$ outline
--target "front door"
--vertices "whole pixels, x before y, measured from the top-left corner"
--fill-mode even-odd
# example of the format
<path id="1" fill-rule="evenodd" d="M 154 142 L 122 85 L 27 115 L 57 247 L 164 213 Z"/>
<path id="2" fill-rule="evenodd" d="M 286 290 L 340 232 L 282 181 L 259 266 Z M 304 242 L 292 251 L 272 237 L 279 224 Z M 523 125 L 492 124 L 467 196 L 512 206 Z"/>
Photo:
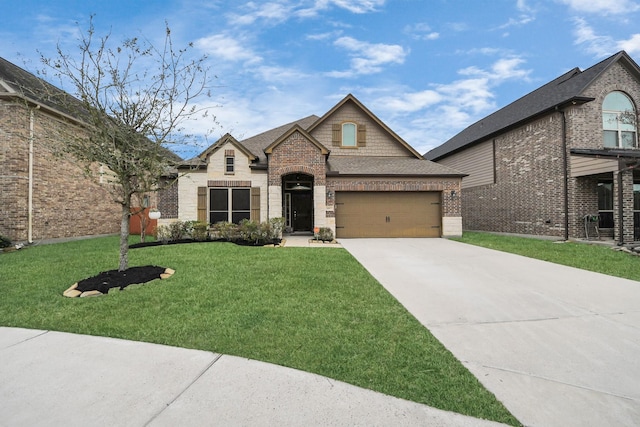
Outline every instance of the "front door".
<path id="1" fill-rule="evenodd" d="M 291 210 L 293 231 L 312 231 L 313 215 L 313 211 L 312 206 L 313 204 L 311 191 L 296 191 L 291 193 Z"/>

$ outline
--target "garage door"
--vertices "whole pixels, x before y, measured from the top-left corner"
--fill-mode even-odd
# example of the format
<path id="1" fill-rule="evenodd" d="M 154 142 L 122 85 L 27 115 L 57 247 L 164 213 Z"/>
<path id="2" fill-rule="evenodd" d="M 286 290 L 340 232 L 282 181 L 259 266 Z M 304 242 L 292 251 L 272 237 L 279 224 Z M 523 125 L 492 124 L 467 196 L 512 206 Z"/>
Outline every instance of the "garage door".
<path id="1" fill-rule="evenodd" d="M 336 236 L 345 238 L 352 237 L 441 237 L 441 213 L 440 192 L 336 192 Z"/>

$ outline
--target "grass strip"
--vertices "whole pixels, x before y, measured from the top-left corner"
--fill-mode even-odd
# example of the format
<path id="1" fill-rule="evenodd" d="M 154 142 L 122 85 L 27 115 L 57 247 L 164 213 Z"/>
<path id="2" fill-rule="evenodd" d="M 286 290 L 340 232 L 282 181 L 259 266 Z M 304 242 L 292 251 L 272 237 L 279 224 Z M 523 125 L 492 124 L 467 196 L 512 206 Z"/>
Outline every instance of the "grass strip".
<path id="1" fill-rule="evenodd" d="M 520 255 L 617 277 L 640 281 L 640 258 L 621 251 L 612 250 L 611 246 L 599 244 L 593 244 L 578 242 L 561 242 L 524 237 L 502 235 L 480 232 L 469 232 L 465 231 L 463 237 L 452 239 L 461 242 Z"/>

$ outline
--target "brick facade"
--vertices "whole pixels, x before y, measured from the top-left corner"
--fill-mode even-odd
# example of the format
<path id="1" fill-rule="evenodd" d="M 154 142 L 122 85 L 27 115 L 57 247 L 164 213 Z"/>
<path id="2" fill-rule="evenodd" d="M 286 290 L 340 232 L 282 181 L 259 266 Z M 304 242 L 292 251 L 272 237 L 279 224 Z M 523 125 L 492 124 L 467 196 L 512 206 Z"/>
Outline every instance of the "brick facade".
<path id="1" fill-rule="evenodd" d="M 466 188 L 462 191 L 463 219 L 463 228 L 471 230 L 494 231 L 509 233 L 544 235 L 562 237 L 564 233 L 564 185 L 562 139 L 562 122 L 560 113 L 556 113 L 501 135 L 494 140 L 495 183 L 476 187 Z"/>
<path id="2" fill-rule="evenodd" d="M 50 149 L 62 140 L 69 131 L 65 124 L 43 110 L 29 109 L 24 104 L 1 101 L 0 106 L 0 178 L 0 204 L 2 211 L 0 218 L 0 233 L 15 241 L 27 241 L 29 236 L 29 149 L 31 138 L 31 127 L 33 127 L 33 151 L 32 188 L 33 192 L 32 223 L 32 240 L 118 233 L 120 224 L 121 206 L 113 202 L 106 187 L 95 179 L 87 177 L 76 163 L 53 155 Z"/>
<path id="3" fill-rule="evenodd" d="M 318 147 L 304 137 L 300 132 L 296 131 L 274 148 L 269 158 L 268 173 L 268 180 L 269 186 L 282 186 L 282 176 L 294 173 L 303 173 L 314 177 L 314 186 L 321 186 L 325 185 L 326 179 L 326 159 Z"/>

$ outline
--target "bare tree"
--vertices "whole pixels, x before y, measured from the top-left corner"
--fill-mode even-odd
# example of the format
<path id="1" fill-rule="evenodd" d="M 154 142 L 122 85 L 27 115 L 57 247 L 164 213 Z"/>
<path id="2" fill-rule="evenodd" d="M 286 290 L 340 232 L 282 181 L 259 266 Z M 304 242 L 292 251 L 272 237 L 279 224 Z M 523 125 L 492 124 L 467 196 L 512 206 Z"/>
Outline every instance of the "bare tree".
<path id="1" fill-rule="evenodd" d="M 102 182 L 108 181 L 115 202 L 121 204 L 120 247 L 119 271 L 128 269 L 128 237 L 133 195 L 141 198 L 143 194 L 159 190 L 161 176 L 175 160 L 166 146 L 187 142 L 191 136 L 184 132 L 186 121 L 199 119 L 210 121 L 211 130 L 215 124 L 215 117 L 208 115 L 207 108 L 199 107 L 197 102 L 209 95 L 208 70 L 205 65 L 206 57 L 190 59 L 191 45 L 183 49 L 173 47 L 169 25 L 165 26 L 164 45 L 158 48 L 147 40 L 131 38 L 113 46 L 109 34 L 101 38 L 96 37 L 92 17 L 87 31 L 81 33 L 78 53 L 65 53 L 58 43 L 56 58 L 47 58 L 41 52 L 41 60 L 46 66 L 45 74 L 51 72 L 63 82 L 71 83 L 76 99 L 56 100 L 75 117 L 80 117 L 87 125 L 88 138 L 80 138 L 69 135 L 61 144 L 61 151 L 72 156 L 89 171 L 96 171 L 96 165 L 100 165 Z"/>

